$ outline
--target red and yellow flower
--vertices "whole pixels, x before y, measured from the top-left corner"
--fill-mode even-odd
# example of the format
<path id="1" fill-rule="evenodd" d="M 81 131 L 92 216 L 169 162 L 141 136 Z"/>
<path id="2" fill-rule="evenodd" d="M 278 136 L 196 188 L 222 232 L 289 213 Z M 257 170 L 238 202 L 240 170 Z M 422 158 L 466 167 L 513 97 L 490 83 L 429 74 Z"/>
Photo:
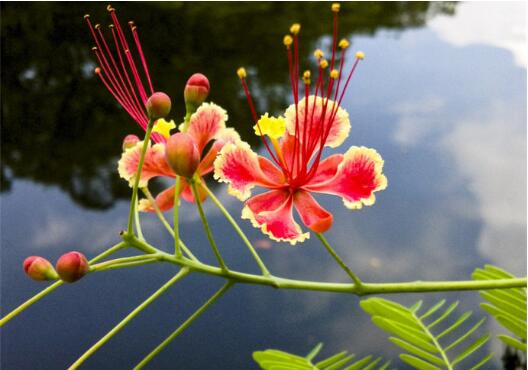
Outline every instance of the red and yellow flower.
<path id="1" fill-rule="evenodd" d="M 109 26 L 112 38 L 107 42 L 99 24 L 92 25 L 89 14 L 84 16 L 95 43 L 93 50 L 99 64 L 95 72 L 112 95 L 138 125 L 146 131 L 150 117 L 155 119 L 166 115 L 170 109 L 170 99 L 165 94 L 154 91 L 145 56 L 142 49 L 136 25 L 132 21 L 128 22 L 139 60 L 134 60 L 131 49 L 113 7 L 109 5 L 107 9 L 113 21 Z M 226 128 L 227 113 L 222 108 L 212 103 L 202 103 L 209 93 L 209 82 L 203 74 L 195 74 L 188 80 L 185 90 L 185 102 L 196 110 L 188 122 L 187 132 L 192 138 L 200 156 L 200 162 L 195 173 L 200 179 L 213 171 L 213 161 L 224 144 L 239 140 L 238 134 L 231 128 Z M 150 179 L 159 176 L 174 178 L 177 176 L 167 163 L 165 157 L 166 143 L 172 129 L 176 127 L 174 122 L 160 118 L 154 123 L 151 138 L 154 143 L 148 147 L 140 176 L 139 187 L 145 187 Z M 133 186 L 141 154 L 143 142 L 135 135 L 128 135 L 123 142 L 123 153 L 118 163 L 119 174 Z M 171 186 L 156 197 L 155 201 L 163 212 L 173 207 L 175 186 Z M 194 198 L 188 181 L 182 177 L 180 190 L 181 198 L 193 203 Z M 154 211 L 153 205 L 147 200 L 142 199 L 138 208 L 143 211 Z M 197 187 L 202 201 L 207 196 L 201 184 Z M 205 148 L 211 141 L 213 142 L 207 153 L 203 153 Z"/>
<path id="2" fill-rule="evenodd" d="M 213 163 L 217 155 L 224 145 L 240 141 L 239 135 L 231 128 L 227 128 L 225 124 L 228 118 L 226 111 L 214 103 L 203 103 L 191 117 L 186 133 L 192 138 L 200 154 L 204 153 L 204 149 L 212 142 L 209 150 L 201 156 L 196 173 L 200 180 L 198 185 L 201 201 L 205 200 L 206 192 L 202 187 L 203 177 L 213 171 Z M 148 147 L 141 173 L 139 187 L 146 187 L 149 180 L 155 177 L 166 177 L 173 178 L 177 176 L 167 162 L 165 154 L 166 142 L 159 142 Z M 133 184 L 140 158 L 143 142 L 139 141 L 133 146 L 125 149 L 118 164 L 118 170 L 121 177 L 128 181 L 131 187 Z M 173 185 L 156 196 L 156 205 L 163 211 L 173 208 L 175 186 Z M 186 178 L 182 177 L 180 190 L 182 198 L 190 202 L 194 202 L 194 197 L 189 183 Z M 141 199 L 138 210 L 145 211 L 154 211 L 153 205 L 147 199 Z"/>
<path id="3" fill-rule="evenodd" d="M 332 226 L 333 216 L 314 199 L 313 192 L 340 196 L 347 208 L 357 209 L 374 204 L 376 192 L 386 188 L 387 180 L 382 172 L 384 160 L 374 149 L 352 146 L 343 154 L 334 154 L 322 159 L 324 148 L 335 148 L 341 145 L 348 136 L 350 129 L 349 115 L 340 105 L 351 77 L 358 63 L 364 57 L 362 52 L 356 53 L 356 59 L 343 85 L 341 78 L 348 44 L 346 40 L 336 41 L 338 4 L 331 6 L 334 14 L 334 29 L 332 55 L 329 63 L 319 49 L 315 53 L 319 66 L 316 87 L 311 87 L 311 76 L 309 70 L 303 73 L 303 90 L 299 89 L 298 35 L 301 25 L 295 24 L 290 28 L 291 34 L 284 37 L 284 41 L 288 54 L 290 77 L 294 102 L 281 117 L 270 117 L 267 113 L 258 119 L 246 82 L 246 72 L 242 67 L 238 71 L 255 123 L 255 131 L 262 139 L 271 159 L 258 155 L 244 142 L 232 142 L 224 146 L 214 164 L 215 179 L 229 184 L 228 192 L 245 202 L 241 217 L 250 220 L 252 224 L 273 239 L 279 241 L 287 241 L 293 244 L 304 241 L 310 234 L 303 231 L 293 216 L 293 207 L 297 210 L 301 220 L 310 230 L 320 233 L 327 231 Z M 251 197 L 251 189 L 256 186 L 264 188 L 266 192 Z M 339 64 L 337 68 L 337 48 L 341 49 Z"/>

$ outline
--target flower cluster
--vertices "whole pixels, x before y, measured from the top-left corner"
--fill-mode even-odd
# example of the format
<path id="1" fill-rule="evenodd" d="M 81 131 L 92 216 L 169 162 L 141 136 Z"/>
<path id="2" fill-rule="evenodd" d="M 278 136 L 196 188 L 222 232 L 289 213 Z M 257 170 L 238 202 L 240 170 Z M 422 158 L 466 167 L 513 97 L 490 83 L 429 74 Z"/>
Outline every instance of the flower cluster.
<path id="1" fill-rule="evenodd" d="M 356 58 L 345 80 L 342 80 L 346 51 L 349 45 L 347 40 L 337 41 L 337 16 L 340 6 L 333 3 L 334 27 L 331 61 L 326 60 L 322 51 L 318 50 L 314 53 L 319 67 L 315 87 L 311 82 L 311 71 L 305 71 L 302 77 L 303 89 L 299 89 L 299 40 L 300 24 L 294 24 L 284 39 L 288 57 L 290 78 L 294 102 L 281 117 L 271 117 L 266 113 L 258 119 L 246 81 L 246 73 L 244 67 L 236 71 L 243 85 L 255 123 L 255 133 L 261 137 L 271 159 L 258 155 L 244 142 L 230 143 L 224 146 L 214 164 L 216 179 L 229 184 L 229 193 L 246 202 L 241 215 L 276 241 L 303 242 L 310 234 L 303 231 L 293 217 L 293 207 L 297 211 L 303 223 L 311 230 L 318 233 L 326 232 L 332 226 L 333 216 L 314 199 L 313 192 L 342 196 L 345 206 L 351 209 L 357 209 L 374 204 L 376 192 L 386 188 L 388 179 L 382 174 L 383 160 L 374 149 L 352 146 L 343 154 L 335 154 L 323 159 L 322 155 L 325 148 L 336 148 L 344 142 L 350 131 L 349 115 L 340 105 L 358 62 L 365 57 L 361 52 L 356 53 Z M 251 197 L 251 189 L 256 186 L 264 188 L 266 192 Z M 340 62 L 337 68 L 338 53 Z"/>

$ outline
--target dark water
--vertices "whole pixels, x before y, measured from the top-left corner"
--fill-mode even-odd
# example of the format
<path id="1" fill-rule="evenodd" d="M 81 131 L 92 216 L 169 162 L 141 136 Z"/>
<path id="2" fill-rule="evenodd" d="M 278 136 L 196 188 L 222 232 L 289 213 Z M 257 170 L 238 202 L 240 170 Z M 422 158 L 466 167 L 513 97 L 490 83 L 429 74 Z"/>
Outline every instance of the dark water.
<path id="1" fill-rule="evenodd" d="M 352 214 L 336 198 L 321 199 L 338 220 L 327 237 L 342 256 L 367 281 L 466 279 L 474 268 L 490 262 L 518 274 L 526 274 L 526 100 L 525 4 L 513 3 L 430 4 L 426 3 L 345 3 L 339 28 L 367 57 L 355 77 L 344 103 L 352 118 L 352 133 L 342 148 L 357 144 L 377 148 L 384 158 L 389 185 L 373 207 Z M 2 316 L 44 286 L 25 278 L 20 264 L 27 255 L 38 254 L 53 260 L 72 248 L 92 256 L 119 240 L 118 233 L 125 226 L 130 189 L 117 175 L 116 164 L 123 136 L 140 132 L 93 75 L 92 43 L 81 16 L 89 12 L 96 21 L 107 22 L 104 4 L 2 3 L 2 84 L 1 238 Z M 250 116 L 234 71 L 240 64 L 250 68 L 260 111 L 278 112 L 290 103 L 286 61 L 280 38 L 294 20 L 302 22 L 302 53 L 305 65 L 314 47 L 327 45 L 332 23 L 327 3 L 136 3 L 117 6 L 122 20 L 136 20 L 156 88 L 173 95 L 175 119 L 184 115 L 183 101 L 177 100 L 190 73 L 204 72 L 213 84 L 210 99 L 229 111 L 229 124 L 236 127 L 246 140 L 258 144 L 251 132 Z M 396 351 L 358 307 L 358 298 L 332 294 L 273 290 L 265 287 L 237 286 L 154 360 L 151 369 L 252 369 L 251 351 L 273 347 L 304 354 L 319 341 L 325 342 L 324 356 L 343 350 L 394 358 L 394 366 L 403 368 Z M 155 265 L 97 274 L 54 292 L 1 329 L 1 369 L 64 369 L 138 304 L 176 272 L 172 266 Z M 84 364 L 86 369 L 124 369 L 132 367 L 222 284 L 209 276 L 191 275 L 158 300 Z M 348 280 L 314 239 L 300 246 L 278 245 L 259 252 L 275 275 L 340 282 Z M 253 260 L 209 201 L 205 205 L 224 257 L 233 268 L 257 273 Z M 193 206 L 183 205 L 182 236 L 202 260 L 214 263 Z M 144 227 L 150 243 L 170 249 L 170 240 L 154 216 L 145 216 Z M 426 295 L 427 303 L 443 297 L 462 300 L 461 309 L 479 310 L 477 293 Z M 214 189 L 235 215 L 240 213 L 241 203 L 227 195 L 222 185 Z M 246 222 L 241 222 L 252 241 L 264 238 Z M 416 295 L 394 298 L 406 303 L 425 297 Z M 502 344 L 493 341 L 487 350 L 502 351 Z M 500 368 L 498 356 L 490 368 Z M 497 330 L 491 319 L 488 330 Z"/>

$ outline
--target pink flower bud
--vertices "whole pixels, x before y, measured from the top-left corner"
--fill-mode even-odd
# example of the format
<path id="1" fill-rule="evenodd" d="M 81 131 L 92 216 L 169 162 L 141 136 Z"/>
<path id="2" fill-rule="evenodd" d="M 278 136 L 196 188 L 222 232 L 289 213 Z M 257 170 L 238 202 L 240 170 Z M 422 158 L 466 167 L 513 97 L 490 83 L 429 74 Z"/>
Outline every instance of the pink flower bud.
<path id="1" fill-rule="evenodd" d="M 57 262 L 56 267 L 58 274 L 63 281 L 71 283 L 76 281 L 83 277 L 89 270 L 89 265 L 87 260 L 85 256 L 81 253 L 74 251 L 72 251 L 61 256 Z"/>
<path id="2" fill-rule="evenodd" d="M 168 95 L 162 92 L 156 92 L 151 95 L 147 101 L 146 106 L 147 111 L 148 115 L 151 120 L 155 120 L 161 118 L 165 118 L 170 113 L 171 107 L 171 101 Z"/>
<path id="3" fill-rule="evenodd" d="M 54 280 L 58 278 L 58 276 L 55 270 L 51 264 L 47 259 L 37 256 L 29 256 L 24 260 L 23 265 L 24 270 L 29 277 L 37 281 Z"/>
<path id="4" fill-rule="evenodd" d="M 180 132 L 170 136 L 166 143 L 166 149 L 165 154 L 166 160 L 169 165 L 177 175 L 189 178 L 192 177 L 198 167 L 200 160 L 200 155 L 193 139 L 189 134 Z"/>
<path id="5" fill-rule="evenodd" d="M 188 80 L 184 90 L 184 97 L 187 108 L 194 112 L 201 103 L 204 102 L 208 95 L 210 90 L 210 85 L 208 80 L 206 76 L 200 73 L 194 73 Z"/>
<path id="6" fill-rule="evenodd" d="M 140 140 L 136 135 L 131 134 L 129 135 L 128 135 L 124 138 L 122 146 L 124 152 L 127 149 L 134 147 Z"/>

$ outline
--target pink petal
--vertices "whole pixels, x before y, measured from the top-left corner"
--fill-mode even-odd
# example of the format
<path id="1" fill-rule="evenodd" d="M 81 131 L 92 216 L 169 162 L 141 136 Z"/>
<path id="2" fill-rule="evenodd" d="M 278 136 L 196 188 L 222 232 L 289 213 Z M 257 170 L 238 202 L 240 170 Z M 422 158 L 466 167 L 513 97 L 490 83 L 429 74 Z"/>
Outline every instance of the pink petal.
<path id="1" fill-rule="evenodd" d="M 338 165 L 336 174 L 331 178 L 323 182 L 317 183 L 313 183 L 303 186 L 304 190 L 337 195 L 343 198 L 345 206 L 352 209 L 360 209 L 364 205 L 371 206 L 375 201 L 375 197 L 374 192 L 384 190 L 387 186 L 387 178 L 382 174 L 383 164 L 383 160 L 379 154 L 373 149 L 362 147 L 352 147 L 344 154 L 342 162 Z"/>
<path id="2" fill-rule="evenodd" d="M 324 111 L 324 126 L 328 127 L 332 113 L 332 109 L 335 111 L 334 101 L 323 99 L 320 97 L 315 98 L 312 94 L 308 99 L 309 104 L 307 109 L 306 122 L 306 134 L 304 134 L 305 116 L 305 110 L 306 98 L 299 101 L 297 109 L 298 115 L 298 124 L 296 133 L 296 110 L 295 105 L 291 105 L 285 112 L 286 126 L 288 132 L 303 142 L 303 136 L 307 143 L 313 142 L 313 138 L 319 136 L 323 121 L 322 117 Z M 324 146 L 326 146 L 334 148 L 342 144 L 347 137 L 350 131 L 350 123 L 348 113 L 340 107 L 338 107 L 332 122 L 332 126 Z M 326 104 L 326 111 L 324 108 Z"/>
<path id="3" fill-rule="evenodd" d="M 203 103 L 191 117 L 187 133 L 191 135 L 194 139 L 198 148 L 200 155 L 209 141 L 210 141 L 224 129 L 225 129 L 225 123 L 228 117 L 226 111 L 217 105 L 210 103 Z"/>
<path id="4" fill-rule="evenodd" d="M 277 181 L 276 171 L 272 169 L 274 165 L 263 160 L 254 152 L 251 149 L 247 143 L 243 142 L 237 143 L 229 143 L 224 146 L 220 152 L 214 163 L 214 175 L 215 179 L 221 182 L 225 182 L 229 184 L 228 192 L 241 200 L 247 199 L 251 194 L 251 189 L 256 185 L 268 188 L 276 188 L 282 186 Z"/>
<path id="5" fill-rule="evenodd" d="M 220 150 L 228 143 L 236 143 L 240 141 L 240 138 L 237 132 L 232 128 L 227 128 L 222 130 L 215 136 L 215 140 L 209 151 L 207 153 L 202 159 L 198 168 L 198 173 L 203 176 L 213 171 L 213 164 L 216 157 Z"/>
<path id="6" fill-rule="evenodd" d="M 139 187 L 145 187 L 151 178 L 159 176 L 175 177 L 175 175 L 166 162 L 165 157 L 165 144 L 154 144 L 147 149 L 139 183 Z M 123 153 L 118 163 L 118 171 L 121 177 L 128 181 L 132 188 L 139 163 L 143 143 L 141 140 L 133 147 L 126 149 Z"/>
<path id="7" fill-rule="evenodd" d="M 272 239 L 278 241 L 286 241 L 293 245 L 306 239 L 309 238 L 309 233 L 303 233 L 300 227 L 293 218 L 292 210 L 293 206 L 293 198 L 288 190 L 274 190 L 254 196 L 247 201 L 242 212 L 242 219 L 249 219 L 254 227 L 259 228 Z"/>
<path id="8" fill-rule="evenodd" d="M 315 175 L 310 179 L 309 184 L 314 184 L 326 181 L 333 177 L 337 173 L 338 165 L 342 162 L 343 158 L 343 154 L 336 154 L 328 157 L 323 160 L 318 164 Z"/>
<path id="9" fill-rule="evenodd" d="M 293 198 L 294 204 L 304 224 L 312 231 L 320 233 L 326 232 L 332 226 L 333 220 L 333 215 L 319 205 L 317 201 L 306 191 L 300 190 L 295 193 Z"/>
<path id="10" fill-rule="evenodd" d="M 162 212 L 166 211 L 172 208 L 174 204 L 174 195 L 175 187 L 174 185 L 161 192 L 155 197 L 155 201 L 157 205 Z M 139 203 L 138 209 L 143 212 L 154 212 L 155 210 L 153 206 L 150 201 L 151 200 L 145 199 L 141 199 Z"/>

